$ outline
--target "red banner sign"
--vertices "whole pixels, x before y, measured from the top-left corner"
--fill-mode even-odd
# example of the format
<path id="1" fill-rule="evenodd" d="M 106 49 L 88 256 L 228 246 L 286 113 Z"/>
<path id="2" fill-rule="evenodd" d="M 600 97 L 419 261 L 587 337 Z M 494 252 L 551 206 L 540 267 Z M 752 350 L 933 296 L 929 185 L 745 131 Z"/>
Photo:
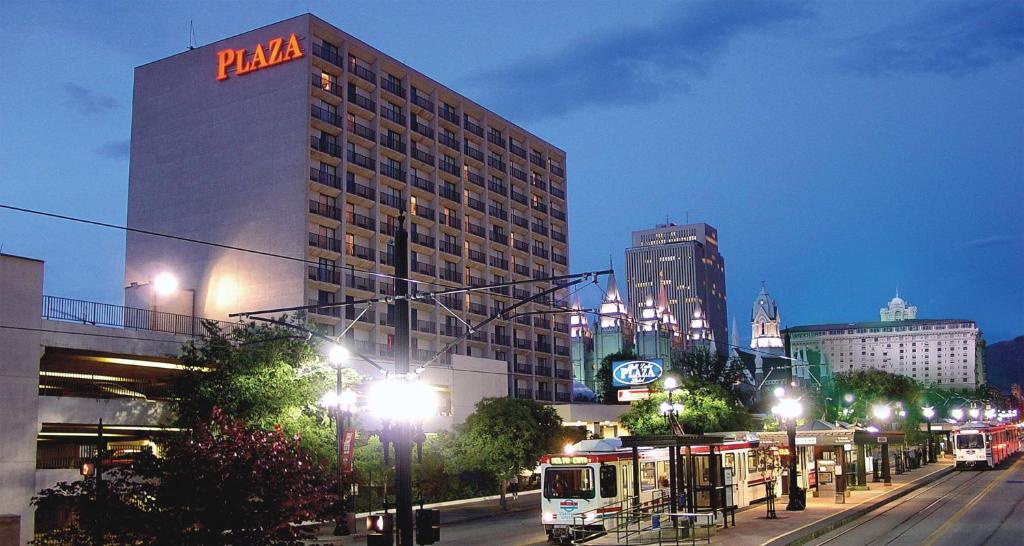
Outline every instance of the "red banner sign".
<path id="1" fill-rule="evenodd" d="M 352 431 L 345 431 L 340 439 L 340 468 L 342 475 L 347 475 L 353 473 L 355 430 Z"/>

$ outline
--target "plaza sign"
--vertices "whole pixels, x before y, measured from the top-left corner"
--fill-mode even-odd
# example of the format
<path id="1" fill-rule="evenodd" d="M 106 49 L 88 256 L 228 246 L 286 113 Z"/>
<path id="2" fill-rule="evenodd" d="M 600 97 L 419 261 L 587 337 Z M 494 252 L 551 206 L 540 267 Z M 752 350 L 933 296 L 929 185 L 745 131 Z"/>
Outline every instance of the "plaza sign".
<path id="1" fill-rule="evenodd" d="M 653 359 L 649 360 L 638 360 L 616 361 L 612 363 L 612 383 L 614 387 L 629 387 L 649 384 L 660 378 L 663 372 L 664 366 L 663 359 Z"/>
<path id="2" fill-rule="evenodd" d="M 228 80 L 228 69 L 233 67 L 235 76 L 247 74 L 254 71 L 284 63 L 304 56 L 299 44 L 298 38 L 292 33 L 285 44 L 285 39 L 280 37 L 269 40 L 266 45 L 258 44 L 251 54 L 251 58 L 247 60 L 248 53 L 246 49 L 225 49 L 217 52 L 217 80 Z"/>

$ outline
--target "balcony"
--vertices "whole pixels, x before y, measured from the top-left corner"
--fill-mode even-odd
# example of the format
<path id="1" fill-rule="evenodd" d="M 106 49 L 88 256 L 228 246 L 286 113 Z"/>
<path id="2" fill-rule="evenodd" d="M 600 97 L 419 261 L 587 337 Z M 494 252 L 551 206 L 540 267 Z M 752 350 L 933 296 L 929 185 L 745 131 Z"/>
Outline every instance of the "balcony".
<path id="1" fill-rule="evenodd" d="M 469 312 L 480 315 L 487 316 L 488 314 L 486 305 L 482 303 L 478 303 L 470 302 L 468 306 Z M 486 336 L 484 332 L 476 332 L 481 335 L 476 337 L 483 337 L 483 339 L 476 339 L 479 341 L 486 341 Z"/>
<path id="2" fill-rule="evenodd" d="M 515 390 L 516 398 L 521 399 L 533 399 L 533 391 L 528 388 L 518 388 Z"/>
<path id="3" fill-rule="evenodd" d="M 507 234 L 500 233 L 493 231 L 490 234 L 490 240 L 507 246 L 509 238 Z"/>
<path id="4" fill-rule="evenodd" d="M 443 280 L 449 281 L 461 284 L 463 277 L 461 272 L 455 270 L 447 269 L 440 269 L 440 278 Z M 442 241 L 441 244 L 444 245 L 447 241 Z"/>
<path id="5" fill-rule="evenodd" d="M 566 238 L 565 234 L 559 231 L 553 230 L 552 229 L 551 236 L 553 240 L 564 243 L 566 242 Z"/>
<path id="6" fill-rule="evenodd" d="M 556 322 L 554 325 L 554 329 L 556 332 L 565 333 L 569 333 L 569 325 L 565 323 Z"/>
<path id="7" fill-rule="evenodd" d="M 566 221 L 566 216 L 564 212 L 558 209 L 552 208 L 550 213 L 552 217 L 558 220 L 562 221 Z"/>
<path id="8" fill-rule="evenodd" d="M 492 155 L 488 155 L 487 160 L 487 165 L 492 168 L 493 168 L 502 172 L 506 172 L 506 165 L 504 161 L 496 156 Z"/>
<path id="9" fill-rule="evenodd" d="M 530 270 L 529 266 L 520 264 L 514 264 L 514 272 L 519 275 L 528 276 L 530 275 Z M 518 240 L 516 243 L 518 244 Z"/>
<path id="10" fill-rule="evenodd" d="M 492 292 L 506 296 L 510 295 L 509 294 L 509 286 L 503 286 L 501 287 L 492 288 Z M 496 284 L 504 282 L 498 279 L 493 279 L 491 283 Z"/>
<path id="11" fill-rule="evenodd" d="M 471 120 L 470 120 L 468 116 L 465 116 L 465 129 L 469 132 L 483 138 L 483 128 L 479 125 Z"/>
<path id="12" fill-rule="evenodd" d="M 508 335 L 492 334 L 491 337 L 491 343 L 504 346 L 510 346 L 510 338 Z"/>
<path id="13" fill-rule="evenodd" d="M 546 163 L 543 158 L 542 155 L 530 152 L 530 161 L 536 166 L 542 168 L 546 168 Z"/>
<path id="14" fill-rule="evenodd" d="M 380 135 L 380 144 L 394 151 L 405 154 L 406 150 L 405 144 L 400 137 L 383 134 Z"/>
<path id="15" fill-rule="evenodd" d="M 404 127 L 406 123 L 405 115 L 396 109 L 381 106 L 380 113 L 382 118 Z"/>
<path id="16" fill-rule="evenodd" d="M 348 101 L 362 108 L 367 111 L 375 113 L 376 111 L 376 105 L 375 101 L 356 92 L 354 88 L 350 88 L 348 94 Z"/>
<path id="17" fill-rule="evenodd" d="M 531 225 L 531 230 L 535 233 L 543 236 L 547 236 L 549 232 L 547 227 L 543 223 L 537 222 L 533 222 Z"/>
<path id="18" fill-rule="evenodd" d="M 470 249 L 468 251 L 468 256 L 470 259 L 479 263 L 486 263 L 486 257 L 484 252 L 478 250 Z"/>
<path id="19" fill-rule="evenodd" d="M 564 191 L 554 186 L 551 186 L 550 191 L 551 195 L 558 198 L 563 200 L 565 199 L 565 195 Z"/>
<path id="20" fill-rule="evenodd" d="M 529 228 L 529 224 L 528 220 L 524 217 L 519 216 L 515 214 L 512 214 L 512 223 L 517 226 L 524 228 Z M 527 249 L 523 249 L 524 251 Z"/>
<path id="21" fill-rule="evenodd" d="M 508 192 L 508 188 L 506 185 L 495 180 L 488 181 L 487 187 L 490 192 L 499 194 L 503 196 L 507 196 Z"/>
<path id="22" fill-rule="evenodd" d="M 564 178 L 564 172 L 563 168 L 557 165 L 551 165 L 550 169 L 552 173 L 560 177 Z"/>
<path id="23" fill-rule="evenodd" d="M 528 375 L 533 373 L 533 368 L 530 364 L 523 362 L 516 362 L 514 365 L 514 369 L 515 373 L 524 374 L 528 374 Z"/>
<path id="24" fill-rule="evenodd" d="M 425 205 L 416 204 L 412 209 L 412 213 L 416 216 L 428 220 L 433 221 L 435 218 L 435 213 L 434 209 L 424 206 Z"/>
<path id="25" fill-rule="evenodd" d="M 526 171 L 518 169 L 513 165 L 511 168 L 511 174 L 513 177 L 523 181 L 527 181 L 527 175 Z"/>
<path id="26" fill-rule="evenodd" d="M 506 140 L 502 137 L 500 133 L 493 131 L 489 131 L 487 135 L 487 141 L 503 149 L 507 148 L 506 147 Z"/>
<path id="27" fill-rule="evenodd" d="M 526 160 L 526 150 L 523 148 L 517 145 L 513 142 L 509 142 L 509 150 L 514 154 Z"/>
<path id="28" fill-rule="evenodd" d="M 460 229 L 461 227 L 461 222 L 457 214 L 453 212 L 449 212 L 447 213 L 443 212 L 438 216 L 438 220 L 441 225 L 445 225 L 453 228 Z"/>
<path id="29" fill-rule="evenodd" d="M 395 255 L 393 252 L 385 251 L 379 251 L 379 262 L 384 265 L 395 267 L 396 263 Z M 382 282 L 382 290 L 384 286 Z"/>
<path id="30" fill-rule="evenodd" d="M 435 239 L 434 237 L 417 232 L 414 232 L 410 234 L 412 242 L 419 245 L 433 249 L 435 246 Z"/>
<path id="31" fill-rule="evenodd" d="M 572 371 L 569 369 L 557 368 L 553 371 L 555 372 L 555 377 L 559 379 L 572 379 Z"/>
<path id="32" fill-rule="evenodd" d="M 335 96 L 343 99 L 344 95 L 339 87 L 337 79 L 335 75 L 324 72 L 312 73 L 312 86 L 329 93 Z"/>
<path id="33" fill-rule="evenodd" d="M 466 180 L 480 187 L 484 187 L 484 180 L 483 176 L 477 173 L 470 171 L 466 171 Z"/>
<path id="34" fill-rule="evenodd" d="M 562 346 L 554 345 L 554 354 L 561 356 L 570 356 L 570 348 L 566 346 Z"/>
<path id="35" fill-rule="evenodd" d="M 542 269 L 534 269 L 532 272 L 533 279 L 537 280 L 544 279 L 548 277 L 548 275 L 546 271 Z"/>
<path id="36" fill-rule="evenodd" d="M 436 269 L 434 265 L 423 262 L 416 261 L 411 263 L 410 270 L 415 273 L 426 275 L 432 277 L 436 276 Z"/>
<path id="37" fill-rule="evenodd" d="M 440 170 L 454 176 L 458 177 L 460 173 L 458 165 L 449 161 L 442 160 L 439 164 Z"/>
<path id="38" fill-rule="evenodd" d="M 384 221 L 379 221 L 379 232 L 384 235 L 392 237 L 395 237 L 397 233 L 397 224 L 392 222 Z"/>
<path id="39" fill-rule="evenodd" d="M 532 254 L 543 259 L 548 259 L 549 255 L 548 251 L 541 247 L 534 246 L 532 249 Z"/>
<path id="40" fill-rule="evenodd" d="M 315 281 L 337 285 L 341 284 L 341 271 L 333 267 L 313 265 L 309 265 L 307 269 L 308 273 L 308 278 Z"/>
<path id="41" fill-rule="evenodd" d="M 456 110 L 452 108 L 448 108 L 447 105 L 443 105 L 438 112 L 441 118 L 457 126 L 460 126 L 460 120 L 458 114 Z"/>
<path id="42" fill-rule="evenodd" d="M 374 260 L 374 252 L 372 248 L 366 246 L 355 244 L 348 244 L 346 247 L 346 254 L 350 256 L 365 260 L 372 261 Z"/>
<path id="43" fill-rule="evenodd" d="M 538 389 L 536 392 L 536 400 L 547 401 L 552 401 L 552 392 L 549 390 L 542 390 Z"/>
<path id="44" fill-rule="evenodd" d="M 336 318 L 341 318 L 341 307 L 330 307 L 326 308 L 320 307 L 316 307 L 309 309 L 311 313 L 324 316 L 328 316 Z M 315 300 L 307 300 L 307 305 L 311 306 L 324 305 L 335 305 L 337 302 L 319 302 Z"/>
<path id="45" fill-rule="evenodd" d="M 488 208 L 489 216 L 503 220 L 507 221 L 508 217 L 508 211 L 497 207 L 493 205 Z"/>
<path id="46" fill-rule="evenodd" d="M 328 48 L 323 45 L 314 43 L 313 46 L 313 54 L 339 67 L 343 67 L 344 63 L 340 55 L 335 48 Z"/>
<path id="47" fill-rule="evenodd" d="M 531 293 L 529 289 L 524 289 L 513 286 L 512 289 L 512 294 L 514 298 L 519 299 L 526 299 L 530 297 Z M 529 325 L 530 323 L 529 317 L 520 317 L 526 320 L 521 323 Z"/>
<path id="48" fill-rule="evenodd" d="M 414 121 L 411 126 L 412 130 L 428 138 L 434 139 L 434 130 L 429 126 L 418 121 Z"/>
<path id="49" fill-rule="evenodd" d="M 475 198 L 471 197 L 467 197 L 467 205 L 471 208 L 480 212 L 484 212 L 485 208 L 485 204 L 481 201 Z M 485 236 L 482 232 L 479 236 Z"/>
<path id="50" fill-rule="evenodd" d="M 468 141 L 467 141 L 465 145 L 465 151 L 466 155 L 482 163 L 484 162 L 484 155 L 482 151 L 476 148 L 472 147 Z"/>
<path id="51" fill-rule="evenodd" d="M 437 324 L 431 321 L 415 320 L 412 325 L 414 330 L 422 333 L 435 334 L 437 333 Z"/>
<path id="52" fill-rule="evenodd" d="M 467 231 L 471 234 L 482 238 L 486 238 L 486 230 L 483 226 L 467 221 L 466 224 Z"/>
<path id="53" fill-rule="evenodd" d="M 473 275 L 469 272 L 467 280 L 469 285 L 474 286 L 482 286 L 486 284 L 485 279 Z M 487 310 L 484 308 L 484 314 L 487 314 Z"/>
<path id="54" fill-rule="evenodd" d="M 461 257 L 461 248 L 457 242 L 450 241 L 446 240 L 442 240 L 438 242 L 439 250 L 448 254 Z M 460 280 L 456 281 L 461 283 L 461 274 L 459 274 L 459 279 Z"/>
<path id="55" fill-rule="evenodd" d="M 458 310 L 463 310 L 463 299 L 462 294 L 443 294 L 440 299 L 441 303 L 451 309 Z"/>
<path id="56" fill-rule="evenodd" d="M 379 281 L 379 290 L 381 295 L 391 296 L 395 296 L 395 288 L 394 283 L 384 282 L 386 281 Z"/>
<path id="57" fill-rule="evenodd" d="M 376 133 L 375 130 L 368 126 L 351 119 L 346 123 L 346 129 L 351 133 L 370 141 L 374 141 Z"/>
<path id="58" fill-rule="evenodd" d="M 381 88 L 401 98 L 405 98 L 405 91 L 400 80 L 399 80 L 381 76 Z"/>
<path id="59" fill-rule="evenodd" d="M 438 136 L 438 142 L 443 145 L 457 152 L 461 151 L 460 145 L 457 139 L 451 137 L 444 133 L 440 133 Z"/>
<path id="60" fill-rule="evenodd" d="M 346 286 L 354 289 L 371 292 L 375 291 L 375 280 L 371 278 L 355 275 L 350 273 L 346 275 Z"/>
<path id="61" fill-rule="evenodd" d="M 433 113 L 435 109 L 434 103 L 427 98 L 417 92 L 415 88 L 413 88 L 411 102 L 416 105 L 423 109 Z"/>
<path id="62" fill-rule="evenodd" d="M 341 253 L 341 240 L 336 238 L 326 236 L 313 233 L 309 233 L 309 245 L 315 247 Z"/>
<path id="63" fill-rule="evenodd" d="M 541 352 L 550 353 L 552 349 L 550 343 L 538 341 L 535 345 L 535 351 Z"/>
<path id="64" fill-rule="evenodd" d="M 435 157 L 428 152 L 415 147 L 413 147 L 411 151 L 411 156 L 416 160 L 428 165 L 433 166 L 435 163 Z"/>
<path id="65" fill-rule="evenodd" d="M 555 402 L 564 402 L 566 403 L 571 402 L 571 394 L 568 392 L 555 392 Z"/>
<path id="66" fill-rule="evenodd" d="M 385 194 L 381 193 L 380 196 L 380 203 L 384 204 L 400 210 L 404 210 L 404 205 L 402 197 L 397 195 L 389 194 Z"/>
<path id="67" fill-rule="evenodd" d="M 529 316 L 519 316 L 514 319 L 515 322 L 526 326 L 531 326 L 532 322 Z"/>
<path id="68" fill-rule="evenodd" d="M 309 200 L 309 212 L 322 216 L 336 220 L 341 220 L 341 211 L 338 207 L 319 202 L 314 200 Z"/>
<path id="69" fill-rule="evenodd" d="M 548 186 L 546 181 L 545 181 L 540 177 L 535 175 L 531 183 L 531 185 L 543 191 L 547 191 Z"/>
<path id="70" fill-rule="evenodd" d="M 552 260 L 556 263 L 564 266 L 567 265 L 567 257 L 563 255 L 555 253 L 552 253 Z"/>
<path id="71" fill-rule="evenodd" d="M 311 105 L 311 114 L 312 118 L 322 121 L 336 127 L 341 128 L 343 127 L 342 122 L 337 113 L 326 109 L 316 105 Z"/>
<path id="72" fill-rule="evenodd" d="M 522 339 L 518 338 L 514 340 L 514 344 L 517 349 L 531 350 L 532 344 L 529 339 Z"/>
<path id="73" fill-rule="evenodd" d="M 310 180 L 322 184 L 338 189 L 342 189 L 340 178 L 336 175 L 332 174 L 325 170 L 320 170 L 315 167 L 310 167 Z"/>
<path id="74" fill-rule="evenodd" d="M 461 195 L 458 190 L 445 185 L 441 185 L 439 193 L 441 197 L 457 203 L 461 204 Z M 456 225 L 452 227 L 458 227 Z"/>
<path id="75" fill-rule="evenodd" d="M 317 136 L 311 136 L 311 148 L 313 149 L 340 159 L 344 157 L 340 146 L 335 142 L 329 139 Z"/>
<path id="76" fill-rule="evenodd" d="M 372 158 L 352 150 L 347 153 L 349 163 L 350 163 L 371 171 L 374 169 L 374 163 Z"/>
<path id="77" fill-rule="evenodd" d="M 538 211 L 544 213 L 546 213 L 548 209 L 547 210 L 547 205 L 540 201 L 535 201 L 533 204 L 533 208 Z"/>
<path id="78" fill-rule="evenodd" d="M 508 260 L 495 256 L 491 256 L 489 262 L 490 266 L 501 269 L 506 270 L 508 269 L 508 264 L 509 264 Z"/>
<path id="79" fill-rule="evenodd" d="M 451 337 L 459 337 L 463 335 L 463 330 L 461 326 L 455 325 L 441 325 L 439 332 L 440 335 Z"/>
<path id="80" fill-rule="evenodd" d="M 551 329 L 551 323 L 549 319 L 544 317 L 535 317 L 533 321 L 534 326 L 541 329 Z"/>
<path id="81" fill-rule="evenodd" d="M 432 194 L 434 191 L 435 186 L 433 182 L 428 179 L 422 178 L 414 174 L 410 174 L 409 181 L 412 186 Z M 413 152 L 414 156 L 417 151 L 414 149 Z"/>
<path id="82" fill-rule="evenodd" d="M 511 191 L 511 198 L 515 201 L 523 205 L 528 205 L 528 198 L 526 194 L 520 193 L 516 191 L 514 186 Z"/>

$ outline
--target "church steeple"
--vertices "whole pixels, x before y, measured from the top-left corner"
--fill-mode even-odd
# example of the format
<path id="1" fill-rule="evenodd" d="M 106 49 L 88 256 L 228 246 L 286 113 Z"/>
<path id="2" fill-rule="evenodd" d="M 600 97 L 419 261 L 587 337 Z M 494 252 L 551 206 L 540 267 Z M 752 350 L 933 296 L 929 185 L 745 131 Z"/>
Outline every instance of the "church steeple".
<path id="1" fill-rule="evenodd" d="M 614 272 L 608 274 L 608 280 L 605 292 L 600 308 L 600 316 L 599 324 L 601 328 L 615 327 L 621 325 L 621 322 L 627 319 L 627 312 L 625 303 L 619 291 Z"/>
<path id="2" fill-rule="evenodd" d="M 763 281 L 761 290 L 753 304 L 751 319 L 752 334 L 751 343 L 751 348 L 775 354 L 780 354 L 785 350 L 780 330 L 780 318 L 776 302 L 768 293 Z"/>

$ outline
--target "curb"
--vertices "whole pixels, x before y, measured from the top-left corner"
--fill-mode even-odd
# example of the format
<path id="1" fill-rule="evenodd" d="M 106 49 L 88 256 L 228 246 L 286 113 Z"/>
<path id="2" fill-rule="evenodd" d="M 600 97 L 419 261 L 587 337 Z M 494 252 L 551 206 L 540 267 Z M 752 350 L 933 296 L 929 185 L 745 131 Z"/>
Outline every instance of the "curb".
<path id="1" fill-rule="evenodd" d="M 950 466 L 945 469 L 936 471 L 909 483 L 897 491 L 886 494 L 865 505 L 827 517 L 805 527 L 775 538 L 762 544 L 762 546 L 772 546 L 799 545 L 830 532 L 864 516 L 878 508 L 897 500 L 914 491 L 954 472 L 956 467 Z"/>

